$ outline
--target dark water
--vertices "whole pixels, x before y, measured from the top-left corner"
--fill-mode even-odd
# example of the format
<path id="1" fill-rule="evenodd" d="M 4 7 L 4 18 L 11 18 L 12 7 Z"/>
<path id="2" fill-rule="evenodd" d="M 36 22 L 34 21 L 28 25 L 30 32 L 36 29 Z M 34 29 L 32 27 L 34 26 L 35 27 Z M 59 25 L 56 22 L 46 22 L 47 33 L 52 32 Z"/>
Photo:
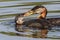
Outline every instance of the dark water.
<path id="1" fill-rule="evenodd" d="M 0 2 L 0 40 L 10 40 L 8 39 L 13 40 L 21 40 L 19 39 L 23 40 L 27 39 L 25 40 L 41 40 L 39 39 L 44 40 L 59 40 L 60 38 L 60 28 L 54 28 L 53 30 L 49 31 L 48 36 L 47 37 L 49 38 L 44 39 L 38 38 L 40 37 L 36 38 L 33 38 L 31 34 L 33 33 L 31 32 L 26 32 L 22 33 L 24 32 L 19 32 L 15 31 L 15 25 L 14 20 L 16 15 L 22 13 L 26 12 L 31 9 L 35 6 L 38 5 L 42 5 L 46 7 L 48 11 L 47 18 L 49 18 L 60 17 L 60 0 L 0 0 L 1 1 L 3 2 Z M 38 15 L 31 15 L 33 16 L 29 16 L 29 18 L 35 17 Z"/>

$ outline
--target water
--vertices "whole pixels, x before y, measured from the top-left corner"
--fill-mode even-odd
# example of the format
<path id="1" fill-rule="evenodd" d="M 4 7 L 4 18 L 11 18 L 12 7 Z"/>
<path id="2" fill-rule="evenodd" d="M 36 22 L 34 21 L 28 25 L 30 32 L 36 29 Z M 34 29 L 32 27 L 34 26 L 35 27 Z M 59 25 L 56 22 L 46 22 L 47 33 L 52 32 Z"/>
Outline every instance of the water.
<path id="1" fill-rule="evenodd" d="M 43 39 L 39 38 L 35 38 L 31 37 L 31 34 L 33 33 L 27 32 L 23 33 L 21 32 L 17 32 L 15 29 L 15 25 L 14 20 L 16 15 L 22 13 L 26 12 L 31 9 L 35 6 L 38 5 L 42 5 L 46 7 L 48 11 L 47 18 L 49 18 L 60 17 L 60 0 L 0 0 L 0 40 L 21 40 L 19 39 L 24 40 L 24 39 L 29 40 L 41 40 L 39 39 L 44 40 L 49 40 L 47 39 L 52 40 L 59 40 L 60 38 L 60 29 L 59 31 L 60 28 L 56 28 L 50 31 L 49 30 L 48 37 L 49 38 Z M 30 18 L 35 17 L 39 14 L 35 15 L 33 15 L 28 18 Z"/>

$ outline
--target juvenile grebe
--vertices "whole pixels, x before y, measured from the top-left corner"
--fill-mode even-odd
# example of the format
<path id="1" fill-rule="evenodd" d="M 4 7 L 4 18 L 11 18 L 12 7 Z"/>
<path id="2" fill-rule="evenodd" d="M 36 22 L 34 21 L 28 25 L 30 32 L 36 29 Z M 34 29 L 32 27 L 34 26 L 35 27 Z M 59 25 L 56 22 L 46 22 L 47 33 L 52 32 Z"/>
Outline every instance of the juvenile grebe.
<path id="1" fill-rule="evenodd" d="M 55 25 L 60 26 L 60 18 L 52 18 L 48 19 L 50 18 L 46 19 L 47 11 L 47 9 L 43 6 L 35 6 L 34 8 L 29 11 L 19 15 L 16 17 L 16 22 L 15 20 L 16 24 L 16 30 L 20 32 L 21 30 L 21 26 L 24 25 L 28 27 L 36 28 L 41 30 L 41 37 L 44 38 L 46 37 L 49 29 L 51 29 L 52 26 L 57 26 Z M 41 14 L 36 18 L 38 19 L 27 20 L 29 21 L 23 21 L 24 18 L 21 18 L 26 16 L 27 16 L 27 17 L 33 14 Z"/>

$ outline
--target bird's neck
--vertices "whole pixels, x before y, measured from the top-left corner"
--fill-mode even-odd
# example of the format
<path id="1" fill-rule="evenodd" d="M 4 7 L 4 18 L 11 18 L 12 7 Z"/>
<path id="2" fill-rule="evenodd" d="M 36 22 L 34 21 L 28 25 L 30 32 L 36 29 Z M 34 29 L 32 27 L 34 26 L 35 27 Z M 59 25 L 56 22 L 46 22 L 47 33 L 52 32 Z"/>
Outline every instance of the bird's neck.
<path id="1" fill-rule="evenodd" d="M 46 11 L 42 12 L 38 17 L 38 19 L 45 19 L 47 14 Z"/>

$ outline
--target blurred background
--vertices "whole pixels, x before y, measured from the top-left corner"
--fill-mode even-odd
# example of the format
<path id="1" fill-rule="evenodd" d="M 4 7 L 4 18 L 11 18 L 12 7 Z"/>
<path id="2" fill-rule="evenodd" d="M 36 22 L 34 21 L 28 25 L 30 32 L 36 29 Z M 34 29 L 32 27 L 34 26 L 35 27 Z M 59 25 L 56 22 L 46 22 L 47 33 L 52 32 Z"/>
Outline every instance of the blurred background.
<path id="1" fill-rule="evenodd" d="M 23 33 L 15 31 L 15 23 L 14 20 L 15 20 L 15 16 L 21 13 L 27 12 L 28 10 L 31 10 L 34 6 L 36 6 L 36 5 L 42 5 L 46 7 L 48 11 L 47 18 L 55 18 L 55 17 L 60 17 L 60 0 L 0 0 L 0 40 L 40 40 L 40 39 L 43 40 L 43 39 L 39 38 L 37 39 L 32 37 L 32 38 L 30 36 L 27 36 L 27 35 L 33 34 L 31 33 L 29 34 L 29 32 L 28 33 L 24 33 L 27 34 L 27 35 L 24 35 Z M 59 40 L 60 39 L 60 28 L 55 28 L 55 29 L 53 29 L 52 31 L 49 31 L 49 33 L 48 33 L 48 38 L 44 39 L 45 40 L 51 39 L 51 40 Z M 29 16 L 29 18 L 36 17 L 38 14 L 36 15 Z M 27 36 L 27 37 L 26 36 Z"/>

